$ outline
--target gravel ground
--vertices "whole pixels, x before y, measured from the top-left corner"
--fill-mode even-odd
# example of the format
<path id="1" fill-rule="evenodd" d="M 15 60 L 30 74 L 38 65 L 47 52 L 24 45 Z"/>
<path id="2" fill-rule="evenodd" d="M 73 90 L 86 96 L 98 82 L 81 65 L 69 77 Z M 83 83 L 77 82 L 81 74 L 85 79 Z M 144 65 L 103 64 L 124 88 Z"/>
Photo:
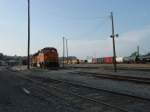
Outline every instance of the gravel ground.
<path id="1" fill-rule="evenodd" d="M 111 74 L 115 74 L 113 72 L 99 69 L 83 69 L 79 68 L 81 69 L 77 69 L 55 70 L 37 70 L 39 69 L 32 70 L 30 71 L 26 70 L 19 72 L 27 75 L 31 74 L 30 75 L 43 77 L 55 79 L 59 79 L 76 83 L 87 86 L 92 87 L 99 89 L 103 89 L 112 91 L 125 94 L 138 96 L 141 97 L 150 99 L 150 88 L 149 84 L 141 84 L 128 82 L 122 81 L 115 81 L 108 79 L 99 79 L 92 77 L 88 76 L 86 73 L 81 75 L 77 73 L 72 74 L 71 72 L 82 71 L 94 72 L 103 73 L 107 74 L 107 73 Z M 145 112 L 149 112 L 149 108 L 146 108 L 143 106 L 148 105 L 145 107 L 150 107 L 148 103 L 140 103 L 129 102 L 133 105 L 130 108 L 136 112 Z M 118 71 L 120 72 L 115 75 L 130 75 L 140 77 L 141 75 L 144 77 L 149 77 L 149 72 L 137 71 L 126 71 L 122 70 L 124 71 Z M 65 109 L 72 111 L 76 109 L 68 108 L 70 109 Z M 144 109 L 141 109 L 141 106 L 144 107 L 145 111 L 142 110 Z M 63 102 L 59 105 L 61 105 L 65 104 L 65 102 Z M 63 106 L 64 108 L 67 104 L 64 106 Z M 79 108 L 78 112 L 80 110 Z"/>
<path id="2" fill-rule="evenodd" d="M 149 112 L 150 108 L 150 101 L 140 99 L 132 97 L 121 95 L 116 94 L 104 91 L 88 88 L 83 87 L 81 86 L 77 86 L 65 83 L 60 82 L 45 78 L 36 76 L 29 76 L 29 77 L 42 82 L 43 83 L 49 84 L 50 88 L 51 86 L 55 86 L 55 87 L 63 89 L 63 91 L 66 91 L 66 93 L 71 91 L 73 93 L 80 95 L 85 96 L 89 98 L 95 99 L 95 100 L 104 102 L 108 104 L 110 104 L 114 106 L 119 107 L 130 112 L 136 112 L 134 111 L 143 112 Z M 77 103 L 76 99 L 73 100 Z M 73 99 L 72 97 L 71 99 Z M 80 104 L 79 102 L 78 104 Z"/>
<path id="3" fill-rule="evenodd" d="M 109 108 L 106 106 L 98 104 L 92 103 L 91 102 L 82 100 L 78 97 L 73 96 L 68 94 L 63 94 L 57 91 L 51 90 L 50 89 L 50 93 L 48 93 L 33 83 L 20 77 L 17 76 L 23 74 L 19 72 L 14 72 L 7 70 L 2 70 L 4 71 L 0 71 L 0 111 L 3 112 L 102 112 L 121 112 L 115 109 Z M 28 73 L 30 72 L 25 72 Z"/>
<path id="4" fill-rule="evenodd" d="M 107 75 L 108 74 L 112 75 L 125 76 L 132 76 L 137 77 L 150 78 L 150 71 L 141 71 L 127 70 L 118 70 L 118 72 L 116 73 L 109 70 L 94 69 L 89 69 L 91 70 L 85 69 L 77 69 L 74 71 L 79 72 L 85 72 L 90 73 L 103 74 Z"/>
<path id="5" fill-rule="evenodd" d="M 117 64 L 118 69 L 123 69 L 138 70 L 150 70 L 150 64 Z M 85 67 L 92 68 L 100 68 L 110 70 L 114 69 L 113 68 L 113 64 L 70 64 L 72 65 L 67 65 L 65 66 L 72 67 L 76 67 L 79 68 L 77 67 L 87 68 Z"/>
<path id="6" fill-rule="evenodd" d="M 73 73 L 75 74 L 69 73 L 73 70 L 60 70 L 56 71 L 42 70 L 33 70 L 36 74 L 37 75 L 44 77 L 49 77 L 55 79 L 59 79 L 69 81 L 83 85 L 100 89 L 103 89 L 112 91 L 125 94 L 138 96 L 141 97 L 150 99 L 150 88 L 149 84 L 141 84 L 129 82 L 121 81 L 116 81 L 109 79 L 99 79 L 92 77 L 87 77 L 85 73 L 85 75 L 81 75 L 76 73 L 77 74 Z M 27 71 L 23 73 L 27 73 L 31 71 Z"/>
<path id="7" fill-rule="evenodd" d="M 75 112 L 75 110 L 73 110 L 70 108 L 65 107 L 64 105 L 60 105 L 60 103 L 55 102 L 55 99 L 53 98 L 52 97 L 51 102 L 48 102 L 37 97 L 32 96 L 25 93 L 22 88 L 27 87 L 27 86 L 29 83 L 24 80 L 22 80 L 14 75 L 17 73 L 13 73 L 8 71 L 0 71 L 0 112 Z"/>
<path id="8" fill-rule="evenodd" d="M 106 75 L 109 74 L 115 75 L 128 76 L 141 77 L 148 78 L 146 77 L 150 78 L 150 64 L 118 64 L 118 68 L 125 68 L 128 70 L 124 70 L 120 69 L 115 73 L 113 70 L 113 65 L 111 64 L 76 64 L 72 65 L 66 65 L 66 71 L 69 72 L 69 71 L 72 72 L 89 72 L 93 73 L 106 74 Z M 15 66 L 10 69 L 17 71 L 24 70 L 28 69 L 27 68 L 27 66 Z M 1 67 L 0 66 L 0 71 L 1 69 L 2 68 L 3 70 L 3 67 Z M 107 68 L 111 68 L 112 69 L 107 69 Z M 71 67 L 75 67 L 75 69 L 73 68 Z M 65 71 L 64 69 L 63 71 Z M 87 75 L 86 73 L 85 75 Z"/>

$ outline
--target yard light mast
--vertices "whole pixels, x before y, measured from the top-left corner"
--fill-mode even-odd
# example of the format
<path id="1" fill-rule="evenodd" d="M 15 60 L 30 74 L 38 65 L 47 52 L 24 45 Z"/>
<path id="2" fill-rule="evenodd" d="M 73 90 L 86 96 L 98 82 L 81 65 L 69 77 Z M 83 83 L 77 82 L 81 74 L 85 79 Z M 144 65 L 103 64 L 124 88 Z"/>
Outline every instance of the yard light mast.
<path id="1" fill-rule="evenodd" d="M 30 69 L 30 0 L 28 0 L 28 55 L 27 64 L 27 68 Z"/>
<path id="2" fill-rule="evenodd" d="M 118 34 L 115 34 L 114 27 L 113 13 L 114 12 L 111 12 L 111 16 L 112 30 L 112 35 L 110 37 L 112 38 L 113 46 L 113 60 L 114 68 L 114 72 L 117 72 L 117 68 L 116 55 L 115 42 L 115 37 L 118 37 Z"/>
<path id="3" fill-rule="evenodd" d="M 63 51 L 62 64 L 62 65 L 64 69 L 64 65 L 65 55 L 65 37 L 63 37 Z"/>
<path id="4" fill-rule="evenodd" d="M 67 65 L 69 60 L 68 57 L 68 39 L 66 37 L 66 49 L 67 61 Z"/>

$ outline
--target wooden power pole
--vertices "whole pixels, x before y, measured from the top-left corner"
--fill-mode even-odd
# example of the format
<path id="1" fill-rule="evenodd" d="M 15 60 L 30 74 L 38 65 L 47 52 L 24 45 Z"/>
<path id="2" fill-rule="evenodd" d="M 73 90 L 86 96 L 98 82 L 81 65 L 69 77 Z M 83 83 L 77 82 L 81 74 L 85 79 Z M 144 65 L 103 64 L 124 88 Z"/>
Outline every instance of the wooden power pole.
<path id="1" fill-rule="evenodd" d="M 113 12 L 111 12 L 111 16 L 112 30 L 112 35 L 111 36 L 113 44 L 113 60 L 114 68 L 114 72 L 117 72 L 117 68 L 116 55 L 115 42 L 115 37 L 118 37 L 118 34 L 115 34 L 114 25 Z"/>

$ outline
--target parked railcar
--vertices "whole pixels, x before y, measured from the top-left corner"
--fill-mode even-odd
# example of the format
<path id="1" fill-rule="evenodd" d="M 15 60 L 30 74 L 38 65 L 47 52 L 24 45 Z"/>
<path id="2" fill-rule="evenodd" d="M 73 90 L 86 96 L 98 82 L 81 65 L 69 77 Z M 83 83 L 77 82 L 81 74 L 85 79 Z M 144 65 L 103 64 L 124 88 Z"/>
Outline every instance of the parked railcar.
<path id="1" fill-rule="evenodd" d="M 112 64 L 113 62 L 113 57 L 104 57 L 104 63 L 107 64 Z"/>
<path id="2" fill-rule="evenodd" d="M 150 63 L 150 52 L 149 54 L 143 55 L 137 56 L 139 55 L 135 56 L 137 55 L 126 57 L 116 57 L 116 61 L 118 64 L 121 63 L 126 63 L 130 64 L 139 63 Z M 92 64 L 112 64 L 113 62 L 113 57 L 103 57 L 99 58 L 92 58 Z"/>
<path id="3" fill-rule="evenodd" d="M 97 63 L 99 64 L 103 64 L 104 62 L 104 58 L 97 58 Z"/>
<path id="4" fill-rule="evenodd" d="M 124 57 L 123 59 L 123 63 L 137 63 L 137 57 Z"/>
<path id="5" fill-rule="evenodd" d="M 137 60 L 141 63 L 150 63 L 150 54 L 146 55 L 140 56 L 137 58 L 140 60 Z"/>
<path id="6" fill-rule="evenodd" d="M 123 57 L 117 57 L 116 60 L 117 63 L 123 63 Z"/>
<path id="7" fill-rule="evenodd" d="M 43 68 L 54 67 L 59 67 L 58 54 L 57 50 L 55 48 L 51 47 L 47 47 L 45 48 L 44 48 L 36 53 L 32 56 L 32 65 L 35 66 Z"/>
<path id="8" fill-rule="evenodd" d="M 92 59 L 88 59 L 88 63 L 91 64 L 92 64 Z"/>
<path id="9" fill-rule="evenodd" d="M 92 64 L 97 64 L 97 59 L 96 58 L 92 58 Z"/>

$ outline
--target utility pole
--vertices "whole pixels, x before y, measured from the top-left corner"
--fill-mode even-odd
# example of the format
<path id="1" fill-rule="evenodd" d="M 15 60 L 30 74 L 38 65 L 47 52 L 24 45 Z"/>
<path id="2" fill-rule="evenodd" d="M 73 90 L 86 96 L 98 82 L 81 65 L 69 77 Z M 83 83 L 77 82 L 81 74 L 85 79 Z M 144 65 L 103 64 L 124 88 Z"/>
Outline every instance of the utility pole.
<path id="1" fill-rule="evenodd" d="M 68 63 L 68 39 L 66 39 L 66 48 L 67 60 L 67 65 Z"/>
<path id="2" fill-rule="evenodd" d="M 30 69 L 30 0 L 28 0 L 28 57 L 27 68 Z"/>
<path id="3" fill-rule="evenodd" d="M 63 60 L 62 61 L 63 67 L 64 69 L 64 64 L 65 52 L 65 37 L 63 37 Z"/>
<path id="4" fill-rule="evenodd" d="M 112 35 L 110 37 L 112 38 L 113 46 L 113 60 L 114 68 L 114 72 L 117 72 L 117 66 L 116 59 L 116 55 L 115 42 L 115 37 L 118 37 L 118 34 L 115 34 L 114 27 L 113 13 L 114 12 L 111 12 L 111 16 L 112 30 Z"/>
<path id="5" fill-rule="evenodd" d="M 139 56 L 140 52 L 139 54 L 140 50 L 139 52 L 140 47 L 138 45 L 137 48 L 137 56 Z"/>

